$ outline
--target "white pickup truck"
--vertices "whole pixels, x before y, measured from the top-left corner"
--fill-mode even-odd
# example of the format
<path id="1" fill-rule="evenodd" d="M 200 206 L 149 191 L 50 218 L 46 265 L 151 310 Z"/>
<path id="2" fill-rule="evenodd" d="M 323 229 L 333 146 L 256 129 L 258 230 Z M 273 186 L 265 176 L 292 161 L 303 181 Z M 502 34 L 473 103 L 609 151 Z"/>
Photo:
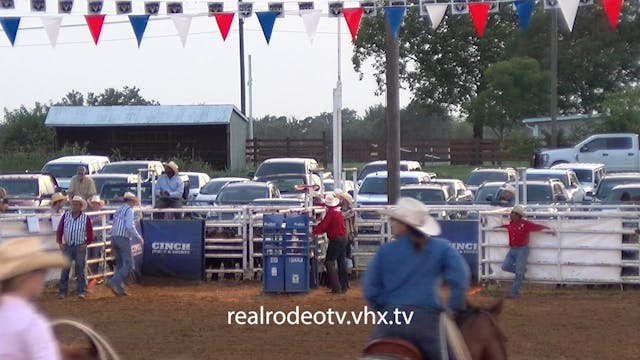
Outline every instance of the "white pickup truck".
<path id="1" fill-rule="evenodd" d="M 597 134 L 589 137 L 571 148 L 565 148 L 542 151 L 536 154 L 534 158 L 534 167 L 543 168 L 547 168 L 558 164 L 575 162 L 586 163 L 600 163 L 604 164 L 608 172 L 621 171 L 640 171 L 640 146 L 637 134 L 629 133 L 614 133 L 610 134 Z"/>

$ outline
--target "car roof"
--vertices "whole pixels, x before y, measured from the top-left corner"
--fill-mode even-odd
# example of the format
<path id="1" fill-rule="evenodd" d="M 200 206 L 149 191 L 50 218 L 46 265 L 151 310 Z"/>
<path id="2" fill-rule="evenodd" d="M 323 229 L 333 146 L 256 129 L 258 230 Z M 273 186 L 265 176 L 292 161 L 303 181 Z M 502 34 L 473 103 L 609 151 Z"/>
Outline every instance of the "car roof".
<path id="1" fill-rule="evenodd" d="M 612 190 L 617 189 L 625 189 L 640 188 L 640 181 L 637 183 L 632 183 L 617 185 L 612 188 Z"/>
<path id="2" fill-rule="evenodd" d="M 89 155 L 75 155 L 73 156 L 66 156 L 55 159 L 48 162 L 46 164 L 67 163 L 77 163 L 75 164 L 97 161 L 109 161 L 109 158 L 107 156 Z"/>
<path id="3" fill-rule="evenodd" d="M 379 160 L 377 161 L 373 161 L 366 164 L 363 166 L 374 165 L 383 165 L 387 164 L 387 161 L 385 160 Z M 405 160 L 401 160 L 400 163 L 403 164 L 418 164 L 419 166 L 419 162 L 417 161 Z"/>
<path id="4" fill-rule="evenodd" d="M 618 178 L 626 178 L 639 177 L 640 179 L 640 173 L 634 173 L 607 173 L 604 177 L 603 179 Z"/>
<path id="5" fill-rule="evenodd" d="M 312 162 L 316 163 L 318 162 L 314 159 L 310 158 L 271 158 L 264 161 L 263 160 L 263 164 L 266 163 L 291 162 L 289 163 L 301 163 Z"/>
<path id="6" fill-rule="evenodd" d="M 605 167 L 605 165 L 600 163 L 561 163 L 563 164 L 558 164 L 551 167 L 551 169 L 589 169 L 591 170 Z"/>
<path id="7" fill-rule="evenodd" d="M 527 180 L 527 185 L 548 185 L 553 182 L 561 184 L 564 186 L 564 184 L 558 179 L 552 178 L 554 179 L 540 180 L 530 180 L 532 181 Z M 515 182 L 509 182 L 508 184 L 515 186 Z M 520 186 L 521 185 L 525 184 L 522 182 L 520 182 Z"/>
<path id="8" fill-rule="evenodd" d="M 132 177 L 137 177 L 137 175 L 133 174 L 91 174 L 93 175 L 89 175 L 89 177 L 94 178 L 119 178 L 126 179 Z"/>
<path id="9" fill-rule="evenodd" d="M 437 178 L 433 180 L 432 179 L 432 183 L 449 183 L 458 182 L 463 183 L 463 181 L 459 179 L 447 178 Z"/>
<path id="10" fill-rule="evenodd" d="M 238 187 L 265 187 L 269 185 L 269 183 L 267 182 L 247 181 L 249 182 L 240 182 L 230 183 L 223 187 L 225 188 Z"/>
<path id="11" fill-rule="evenodd" d="M 196 172 L 180 171 L 180 174 L 183 174 L 188 176 L 192 176 L 207 175 L 208 177 L 208 174 L 204 172 Z"/>
<path id="12" fill-rule="evenodd" d="M 230 181 L 248 181 L 249 179 L 242 177 L 218 177 L 210 180 L 209 182 L 218 181 L 218 182 L 225 181 L 229 182 Z"/>
<path id="13" fill-rule="evenodd" d="M 32 172 L 28 173 L 6 173 L 0 174 L 0 178 L 9 178 L 18 179 L 22 178 L 31 179 L 36 179 L 42 176 L 46 176 L 54 178 L 53 174 L 38 172 Z"/>
<path id="14" fill-rule="evenodd" d="M 108 165 L 128 164 L 139 164 L 158 163 L 162 163 L 161 161 L 155 160 L 129 160 L 125 161 L 122 161 L 112 162 Z"/>
<path id="15" fill-rule="evenodd" d="M 496 172 L 502 172 L 515 171 L 515 169 L 511 168 L 477 168 L 471 171 L 472 172 L 487 172 L 491 171 Z"/>
<path id="16" fill-rule="evenodd" d="M 412 177 L 425 176 L 429 176 L 429 173 L 428 173 L 421 171 L 400 171 L 400 177 Z M 388 171 L 378 171 L 369 174 L 363 179 L 366 179 L 371 177 L 380 178 L 387 178 Z"/>
<path id="17" fill-rule="evenodd" d="M 564 175 L 573 170 L 569 169 L 528 169 L 527 168 L 526 173 L 531 174 L 554 174 Z"/>
<path id="18" fill-rule="evenodd" d="M 261 202 L 274 202 L 283 203 L 300 204 L 304 201 L 298 198 L 258 198 L 260 199 L 255 199 L 251 201 L 252 203 Z"/>
<path id="19" fill-rule="evenodd" d="M 401 190 L 404 189 L 427 189 L 440 190 L 446 187 L 448 187 L 447 185 L 431 184 L 411 184 L 413 185 L 409 185 L 401 186 Z"/>
<path id="20" fill-rule="evenodd" d="M 496 181 L 489 181 L 488 182 L 484 182 L 478 186 L 481 187 L 500 187 L 507 183 L 503 181 L 494 182 Z"/>
<path id="21" fill-rule="evenodd" d="M 273 174 L 269 175 L 259 176 L 258 179 L 275 179 L 280 178 L 297 177 L 297 178 L 306 176 L 306 174 L 302 173 L 283 173 L 279 174 Z"/>

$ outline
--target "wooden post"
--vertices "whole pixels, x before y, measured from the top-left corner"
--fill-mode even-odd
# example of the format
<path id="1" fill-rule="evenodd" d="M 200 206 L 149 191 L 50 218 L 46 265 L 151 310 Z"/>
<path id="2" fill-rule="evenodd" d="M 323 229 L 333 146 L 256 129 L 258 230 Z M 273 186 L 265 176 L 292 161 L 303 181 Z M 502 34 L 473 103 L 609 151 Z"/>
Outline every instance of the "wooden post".
<path id="1" fill-rule="evenodd" d="M 252 158 L 253 165 L 255 168 L 258 164 L 258 139 L 254 137 L 252 140 L 251 138 L 253 151 L 252 155 L 253 159 Z"/>

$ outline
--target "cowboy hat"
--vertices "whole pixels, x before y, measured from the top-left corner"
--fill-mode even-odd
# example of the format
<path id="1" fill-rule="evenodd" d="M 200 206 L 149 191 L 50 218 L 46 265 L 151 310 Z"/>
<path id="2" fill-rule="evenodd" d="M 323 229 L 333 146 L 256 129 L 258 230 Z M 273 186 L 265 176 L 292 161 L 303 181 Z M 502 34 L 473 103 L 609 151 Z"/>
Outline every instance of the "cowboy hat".
<path id="1" fill-rule="evenodd" d="M 133 193 L 129 192 L 125 192 L 123 196 L 123 201 L 129 201 L 127 200 L 134 201 L 137 205 L 139 202 L 139 201 L 137 197 Z"/>
<path id="2" fill-rule="evenodd" d="M 54 193 L 51 198 L 51 203 L 55 203 L 59 201 L 65 201 L 68 199 L 67 196 L 59 192 L 55 193 Z"/>
<path id="3" fill-rule="evenodd" d="M 76 195 L 69 201 L 72 203 L 77 202 L 81 203 L 81 207 L 83 211 L 84 210 L 87 208 L 87 203 L 85 199 L 78 195 Z"/>
<path id="4" fill-rule="evenodd" d="M 99 206 L 104 206 L 105 204 L 104 200 L 101 199 L 99 195 L 94 195 L 89 199 L 89 203 L 98 203 L 101 205 Z"/>
<path id="5" fill-rule="evenodd" d="M 350 206 L 353 204 L 353 200 L 352 196 L 348 193 L 341 189 L 336 189 L 334 192 L 335 196 L 342 199 L 343 200 L 348 203 L 349 207 Z"/>
<path id="6" fill-rule="evenodd" d="M 516 193 L 516 189 L 513 185 L 509 184 L 504 184 L 502 188 L 503 191 L 508 191 L 514 194 Z"/>
<path id="7" fill-rule="evenodd" d="M 6 280 L 22 274 L 37 270 L 51 268 L 64 268 L 70 264 L 60 251 L 48 251 L 44 250 L 38 238 L 15 238 L 0 244 L 0 281 Z"/>
<path id="8" fill-rule="evenodd" d="M 179 169 L 178 165 L 173 161 L 171 161 L 167 163 L 162 164 L 164 165 L 164 166 L 169 168 L 173 170 L 174 173 L 178 173 L 178 169 Z"/>
<path id="9" fill-rule="evenodd" d="M 381 210 L 380 213 L 405 224 L 428 236 L 438 236 L 441 232 L 441 228 L 437 221 L 433 217 L 429 215 L 429 209 L 421 202 L 415 199 L 406 197 L 402 197 L 393 208 Z"/>
<path id="10" fill-rule="evenodd" d="M 525 210 L 523 206 L 521 205 L 515 205 L 511 210 L 512 214 L 513 213 L 519 214 L 522 218 L 524 216 L 525 212 Z"/>
<path id="11" fill-rule="evenodd" d="M 335 207 L 339 205 L 340 203 L 340 199 L 336 197 L 332 194 L 326 194 L 323 201 L 326 206 L 331 207 Z"/>

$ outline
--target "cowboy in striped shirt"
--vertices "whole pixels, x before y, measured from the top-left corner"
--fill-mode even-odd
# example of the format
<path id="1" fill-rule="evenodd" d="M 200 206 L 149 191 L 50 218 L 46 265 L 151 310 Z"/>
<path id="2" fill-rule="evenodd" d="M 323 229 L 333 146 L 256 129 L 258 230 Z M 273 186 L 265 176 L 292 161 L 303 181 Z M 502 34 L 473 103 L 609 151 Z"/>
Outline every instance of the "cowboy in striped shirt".
<path id="1" fill-rule="evenodd" d="M 91 220 L 84 212 L 87 206 L 86 201 L 80 196 L 74 196 L 70 202 L 70 210 L 63 215 L 57 229 L 57 241 L 64 255 L 75 263 L 75 272 L 77 280 L 76 291 L 79 298 L 85 299 L 86 293 L 86 261 L 87 245 L 93 242 L 94 238 L 93 228 Z M 59 286 L 59 293 L 58 298 L 63 299 L 67 296 L 70 268 L 66 268 L 62 270 Z"/>

